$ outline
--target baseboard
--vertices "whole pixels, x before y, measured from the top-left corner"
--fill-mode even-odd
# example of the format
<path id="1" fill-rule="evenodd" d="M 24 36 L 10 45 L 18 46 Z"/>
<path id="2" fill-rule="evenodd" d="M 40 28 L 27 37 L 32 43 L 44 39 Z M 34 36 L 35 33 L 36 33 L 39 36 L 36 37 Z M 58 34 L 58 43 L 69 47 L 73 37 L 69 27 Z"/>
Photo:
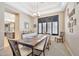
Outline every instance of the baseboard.
<path id="1" fill-rule="evenodd" d="M 74 57 L 74 52 L 73 54 L 72 50 L 68 44 L 67 40 L 66 42 L 65 40 L 64 44 L 67 49 L 72 57 L 73 55 Z"/>

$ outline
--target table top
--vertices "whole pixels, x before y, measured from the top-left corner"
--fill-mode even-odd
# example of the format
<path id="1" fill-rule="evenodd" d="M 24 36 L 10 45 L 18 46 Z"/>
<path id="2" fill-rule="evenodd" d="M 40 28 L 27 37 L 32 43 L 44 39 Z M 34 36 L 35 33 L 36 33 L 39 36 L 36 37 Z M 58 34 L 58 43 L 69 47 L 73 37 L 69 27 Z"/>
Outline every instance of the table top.
<path id="1" fill-rule="evenodd" d="M 34 46 L 41 42 L 43 39 L 44 41 L 44 37 L 45 38 L 49 35 L 46 35 L 40 34 L 32 38 L 27 38 L 16 41 L 21 44 L 33 47 Z"/>

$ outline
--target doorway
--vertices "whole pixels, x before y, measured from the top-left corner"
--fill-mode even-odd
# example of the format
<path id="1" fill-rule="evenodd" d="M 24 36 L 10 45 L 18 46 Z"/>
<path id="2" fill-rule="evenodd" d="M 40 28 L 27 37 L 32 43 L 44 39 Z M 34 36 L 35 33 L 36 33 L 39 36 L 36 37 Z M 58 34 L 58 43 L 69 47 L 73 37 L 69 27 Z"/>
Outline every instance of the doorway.
<path id="1" fill-rule="evenodd" d="M 5 29 L 4 32 L 5 30 L 4 35 L 4 47 L 7 47 L 9 45 L 7 39 L 7 37 L 13 39 L 15 39 L 15 23 L 16 15 L 12 13 L 8 12 L 5 12 L 4 15 L 4 24 L 5 22 L 4 29 Z"/>

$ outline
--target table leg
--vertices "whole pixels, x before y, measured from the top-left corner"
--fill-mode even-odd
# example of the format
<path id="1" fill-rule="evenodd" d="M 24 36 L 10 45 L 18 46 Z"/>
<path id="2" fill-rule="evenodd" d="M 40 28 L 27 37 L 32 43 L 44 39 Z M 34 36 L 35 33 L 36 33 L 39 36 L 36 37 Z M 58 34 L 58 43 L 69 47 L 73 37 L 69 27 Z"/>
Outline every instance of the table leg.
<path id="1" fill-rule="evenodd" d="M 33 55 L 33 46 L 32 48 L 32 57 Z"/>

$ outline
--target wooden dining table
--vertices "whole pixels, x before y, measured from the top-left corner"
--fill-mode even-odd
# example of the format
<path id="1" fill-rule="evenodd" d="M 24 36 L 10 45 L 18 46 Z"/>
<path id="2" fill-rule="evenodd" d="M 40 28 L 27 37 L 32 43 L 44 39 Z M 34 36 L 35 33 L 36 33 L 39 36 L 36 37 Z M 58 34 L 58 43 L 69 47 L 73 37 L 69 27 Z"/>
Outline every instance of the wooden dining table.
<path id="1" fill-rule="evenodd" d="M 42 42 L 47 36 L 48 38 L 48 35 L 40 34 L 38 34 L 38 35 L 31 38 L 26 38 L 18 40 L 17 39 L 18 44 L 23 44 L 21 45 L 26 46 L 32 48 L 32 54 L 33 56 L 33 51 L 34 47 L 38 44 L 40 44 L 40 42 Z"/>

